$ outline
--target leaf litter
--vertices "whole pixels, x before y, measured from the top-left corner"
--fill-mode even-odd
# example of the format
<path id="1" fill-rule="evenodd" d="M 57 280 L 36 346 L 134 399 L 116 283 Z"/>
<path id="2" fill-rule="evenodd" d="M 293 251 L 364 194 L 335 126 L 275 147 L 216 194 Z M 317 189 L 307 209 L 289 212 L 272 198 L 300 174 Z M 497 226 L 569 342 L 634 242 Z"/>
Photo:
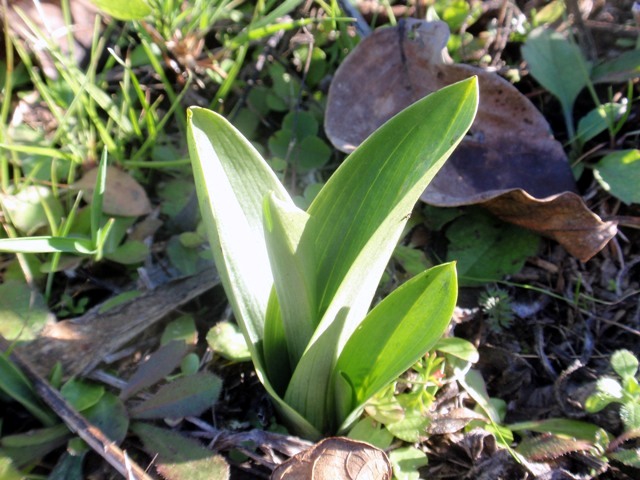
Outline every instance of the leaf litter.
<path id="1" fill-rule="evenodd" d="M 411 103 L 442 87 L 474 75 L 478 76 L 480 88 L 480 103 L 476 119 L 467 136 L 422 195 L 422 201 L 441 207 L 450 207 L 480 204 L 501 219 L 532 230 L 557 241 L 579 260 L 586 261 L 603 248 L 617 234 L 617 221 L 602 221 L 578 195 L 570 166 L 561 144 L 552 137 L 547 121 L 531 102 L 508 82 L 496 74 L 470 65 L 449 63 L 446 48 L 450 30 L 444 22 L 427 22 L 405 18 L 397 27 L 380 29 L 362 41 L 339 67 L 330 88 L 324 130 L 335 147 L 349 153 L 380 125 Z"/>

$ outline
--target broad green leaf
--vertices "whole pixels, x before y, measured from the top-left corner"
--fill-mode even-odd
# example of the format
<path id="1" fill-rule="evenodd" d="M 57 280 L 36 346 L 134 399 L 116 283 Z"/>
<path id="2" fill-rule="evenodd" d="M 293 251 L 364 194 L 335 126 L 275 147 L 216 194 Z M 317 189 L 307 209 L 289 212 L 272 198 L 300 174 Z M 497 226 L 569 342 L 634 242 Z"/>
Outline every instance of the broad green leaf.
<path id="1" fill-rule="evenodd" d="M 206 448 L 196 440 L 185 437 L 175 432 L 142 423 L 134 423 L 130 429 L 142 440 L 144 448 L 154 459 L 155 468 L 164 478 L 173 479 L 208 480 L 227 480 L 230 474 L 228 464 L 221 456 Z"/>
<path id="2" fill-rule="evenodd" d="M 449 227 L 446 234 L 450 242 L 447 254 L 447 261 L 457 261 L 458 274 L 461 286 L 477 285 L 502 279 L 506 275 L 519 272 L 527 258 L 537 252 L 539 239 L 535 234 L 516 226 L 507 224 L 484 212 L 476 211 L 455 220 Z"/>
<path id="3" fill-rule="evenodd" d="M 624 425 L 626 431 L 636 430 L 640 430 L 640 403 L 634 403 L 632 400 L 623 404 L 620 408 L 620 417 Z"/>
<path id="4" fill-rule="evenodd" d="M 419 468 L 428 465 L 428 460 L 426 455 L 423 451 L 411 446 L 399 448 L 389 451 L 389 459 L 393 465 L 394 478 L 398 480 L 416 480 L 420 479 Z"/>
<path id="5" fill-rule="evenodd" d="M 37 338 L 40 331 L 47 325 L 55 322 L 55 316 L 48 309 L 44 297 L 37 291 L 32 289 L 23 281 L 14 280 L 5 278 L 4 283 L 0 284 L 0 334 L 10 341 L 28 341 Z"/>
<path id="6" fill-rule="evenodd" d="M 143 0 L 92 0 L 93 3 L 103 12 L 119 20 L 141 20 L 152 12 L 151 8 L 147 2 Z"/>
<path id="7" fill-rule="evenodd" d="M 635 203 L 640 203 L 640 167 L 640 150 L 635 149 L 633 150 L 620 150 L 607 155 L 600 160 L 594 167 L 594 175 L 596 179 L 606 191 L 628 204 Z"/>
<path id="8" fill-rule="evenodd" d="M 590 65 L 584 58 L 580 49 L 576 44 L 569 41 L 563 36 L 544 27 L 540 27 L 532 31 L 527 38 L 526 42 L 522 49 L 522 54 L 528 65 L 530 72 L 539 83 L 559 99 L 571 134 L 573 129 L 571 114 L 576 97 L 589 81 Z"/>
<path id="9" fill-rule="evenodd" d="M 348 381 L 350 389 L 337 388 L 338 404 L 347 408 L 340 413 L 340 421 L 344 420 L 351 411 L 365 402 L 372 396 L 408 369 L 439 340 L 451 319 L 457 296 L 457 287 L 455 265 L 451 263 L 435 267 L 411 279 L 389 295 L 374 308 L 351 336 L 344 347 L 336 365 L 336 382 Z M 351 399 L 344 398 L 347 393 L 352 395 Z"/>
<path id="10" fill-rule="evenodd" d="M 246 340 L 236 325 L 230 322 L 222 321 L 217 323 L 210 329 L 206 336 L 207 343 L 212 350 L 228 360 L 238 362 L 247 361 L 251 359 L 250 353 L 247 347 Z"/>
<path id="11" fill-rule="evenodd" d="M 296 366 L 313 334 L 316 324 L 317 309 L 315 275 L 315 245 L 311 242 L 300 243 L 300 239 L 307 228 L 312 228 L 313 224 L 309 215 L 292 204 L 279 201 L 274 195 L 269 195 L 265 200 L 264 206 L 265 218 L 265 236 L 281 314 L 281 319 L 288 349 L 290 365 Z M 265 360 L 269 369 L 269 359 L 278 354 L 268 342 L 269 337 L 265 337 Z M 306 235 L 314 235 L 312 231 Z"/>
<path id="12" fill-rule="evenodd" d="M 60 393 L 77 411 L 81 412 L 89 408 L 98 403 L 103 396 L 105 392 L 104 386 L 90 383 L 81 380 L 71 379 L 61 388 Z"/>
<path id="13" fill-rule="evenodd" d="M 141 263 L 150 255 L 150 249 L 144 242 L 136 240 L 130 240 L 118 247 L 112 252 L 105 254 L 105 258 L 119 264 L 130 265 Z"/>
<path id="14" fill-rule="evenodd" d="M 334 394 L 329 379 L 335 362 L 343 346 L 365 316 L 384 270 L 402 232 L 409 214 L 420 195 L 468 130 L 475 115 L 478 100 L 477 79 L 473 77 L 445 88 L 426 97 L 401 112 L 383 125 L 350 155 L 329 180 L 310 206 L 308 212 L 317 221 L 317 233 L 311 241 L 315 241 L 318 267 L 319 311 L 322 319 L 309 345 L 317 351 L 312 355 L 304 354 L 294 373 L 287 392 L 289 399 L 299 398 L 302 404 L 291 404 L 307 418 L 321 416 L 306 409 L 324 409 L 318 398 L 332 399 Z M 342 325 L 339 329 L 334 326 L 337 321 Z M 326 400 L 328 406 L 334 400 Z"/>
<path id="15" fill-rule="evenodd" d="M 348 274 L 352 274 L 356 264 L 359 273 L 351 281 L 361 283 L 362 277 L 375 276 L 374 291 L 413 207 L 426 187 L 466 133 L 474 119 L 478 100 L 477 81 L 474 77 L 442 89 L 408 107 L 383 125 L 367 139 L 350 155 L 329 180 L 310 206 L 309 215 L 317 218 L 318 232 L 315 241 L 317 246 L 318 284 L 321 288 L 321 311 L 326 310 Z M 355 303 L 357 310 L 365 313 L 374 294 L 364 289 L 360 296 L 364 301 Z"/>
<path id="16" fill-rule="evenodd" d="M 60 218 L 64 215 L 63 208 L 58 198 L 56 198 L 50 188 L 43 186 L 29 185 L 14 194 L 4 193 L 0 193 L 0 208 L 16 228 L 27 235 L 31 235 L 36 232 L 41 228 L 49 226 L 49 219 L 47 213 L 48 209 L 54 221 L 58 222 Z"/>
<path id="17" fill-rule="evenodd" d="M 110 392 L 105 392 L 99 402 L 83 412 L 83 414 L 90 423 L 100 430 L 112 441 L 119 445 L 123 441 L 127 434 L 129 426 L 129 419 L 126 408 L 122 402 L 117 396 Z"/>
<path id="18" fill-rule="evenodd" d="M 274 173 L 251 144 L 222 116 L 204 109 L 193 107 L 188 110 L 188 142 L 200 207 L 218 271 L 228 297 L 245 338 L 260 380 L 276 402 L 276 407 L 293 429 L 299 434 L 311 438 L 318 438 L 321 434 L 282 399 L 274 389 L 266 375 L 262 345 L 267 304 L 273 285 L 273 280 L 263 231 L 263 200 L 271 191 L 282 201 L 292 201 Z"/>
<path id="19" fill-rule="evenodd" d="M 349 432 L 348 437 L 355 440 L 363 441 L 383 450 L 389 448 L 395 438 L 383 425 L 372 418 L 367 416 L 361 419 Z"/>
<path id="20" fill-rule="evenodd" d="M 166 325 L 161 337 L 161 345 L 165 345 L 173 340 L 182 341 L 189 345 L 195 345 L 198 340 L 198 333 L 193 316 L 189 315 L 183 315 Z"/>
<path id="21" fill-rule="evenodd" d="M 405 416 L 401 420 L 386 425 L 386 428 L 397 438 L 409 443 L 418 443 L 426 437 L 426 428 L 431 422 L 430 418 L 420 413 L 416 408 L 410 411 L 407 411 Z"/>
<path id="22" fill-rule="evenodd" d="M 266 308 L 273 282 L 264 236 L 262 203 L 265 197 L 272 192 L 283 201 L 290 201 L 288 194 L 278 179 L 252 145 L 222 116 L 204 109 L 194 107 L 188 110 L 188 139 L 200 208 L 221 279 L 247 341 L 253 357 L 262 368 L 263 359 L 258 344 L 262 341 Z"/>
<path id="23" fill-rule="evenodd" d="M 433 350 L 450 355 L 471 363 L 476 363 L 479 359 L 479 353 L 475 346 L 470 342 L 464 339 L 455 337 L 448 337 L 446 338 L 441 338 L 433 348 Z"/>
<path id="24" fill-rule="evenodd" d="M 142 362 L 123 388 L 120 394 L 120 399 L 125 400 L 140 391 L 155 384 L 173 372 L 180 364 L 182 360 L 189 351 L 189 345 L 182 339 L 178 340 L 173 340 L 163 345 L 154 352 L 143 362 Z"/>
<path id="25" fill-rule="evenodd" d="M 638 371 L 638 367 L 639 363 L 638 360 L 631 351 L 624 349 L 615 351 L 611 358 L 611 364 L 615 372 L 624 379 L 634 377 Z"/>
<path id="26" fill-rule="evenodd" d="M 179 418 L 187 416 L 196 416 L 201 414 L 204 410 L 213 406 L 217 401 L 222 388 L 222 380 L 217 376 L 207 372 L 203 372 L 193 375 L 179 378 L 163 386 L 152 396 L 130 409 L 131 418 L 146 419 Z"/>

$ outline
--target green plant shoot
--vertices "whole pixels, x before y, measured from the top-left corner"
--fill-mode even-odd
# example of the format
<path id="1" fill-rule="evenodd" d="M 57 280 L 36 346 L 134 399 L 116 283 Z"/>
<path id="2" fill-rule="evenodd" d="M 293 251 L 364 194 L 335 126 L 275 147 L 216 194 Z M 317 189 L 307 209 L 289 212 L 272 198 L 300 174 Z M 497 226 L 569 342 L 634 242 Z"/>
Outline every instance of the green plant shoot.
<path id="1" fill-rule="evenodd" d="M 345 432 L 358 418 L 366 401 L 408 369 L 439 340 L 450 319 L 457 297 L 457 279 L 453 262 L 422 272 L 390 294 L 369 312 L 378 283 L 401 235 L 408 216 L 416 201 L 472 124 L 478 104 L 477 80 L 473 77 L 429 95 L 390 119 L 351 154 L 324 186 L 306 212 L 298 208 L 261 155 L 227 120 L 211 111 L 193 107 L 188 111 L 188 141 L 200 206 L 217 268 L 236 317 L 245 336 L 258 376 L 273 399 L 283 421 L 296 433 L 315 440 L 324 434 Z"/>

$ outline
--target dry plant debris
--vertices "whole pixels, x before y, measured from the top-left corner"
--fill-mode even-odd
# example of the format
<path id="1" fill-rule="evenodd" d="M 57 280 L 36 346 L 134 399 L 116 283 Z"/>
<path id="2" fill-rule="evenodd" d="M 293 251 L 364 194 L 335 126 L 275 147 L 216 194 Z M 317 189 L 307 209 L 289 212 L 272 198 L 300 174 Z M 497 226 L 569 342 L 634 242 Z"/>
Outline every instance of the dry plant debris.
<path id="1" fill-rule="evenodd" d="M 469 65 L 447 63 L 446 44 L 450 31 L 444 22 L 428 22 L 406 19 L 396 27 L 378 30 L 359 44 L 338 69 L 330 89 L 325 122 L 326 133 L 336 148 L 349 153 L 381 124 L 418 99 L 449 84 L 477 74 L 480 86 L 480 107 L 470 133 L 451 157 L 422 196 L 422 200 L 435 206 L 446 207 L 480 204 L 502 219 L 536 231 L 559 242 L 573 255 L 584 262 L 596 254 L 617 232 L 617 221 L 603 221 L 591 211 L 578 195 L 569 163 L 560 143 L 553 139 L 547 121 L 531 102 L 497 74 Z"/>

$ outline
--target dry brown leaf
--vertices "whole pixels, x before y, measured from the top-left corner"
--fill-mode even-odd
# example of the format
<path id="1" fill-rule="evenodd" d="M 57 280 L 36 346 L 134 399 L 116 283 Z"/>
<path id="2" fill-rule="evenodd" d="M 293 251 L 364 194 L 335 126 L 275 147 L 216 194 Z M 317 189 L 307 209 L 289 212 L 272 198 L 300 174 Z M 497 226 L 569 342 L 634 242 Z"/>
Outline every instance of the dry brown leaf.
<path id="1" fill-rule="evenodd" d="M 342 437 L 332 437 L 323 440 L 309 449 L 296 455 L 275 468 L 271 476 L 271 480 L 383 480 L 392 478 L 392 468 L 389 460 L 383 451 L 366 443 Z"/>
<path id="2" fill-rule="evenodd" d="M 468 136 L 449 159 L 422 196 L 422 200 L 433 205 L 447 207 L 480 203 L 505 220 L 534 230 L 559 242 L 573 255 L 584 261 L 592 257 L 617 233 L 616 222 L 604 222 L 588 208 L 575 192 L 576 188 L 570 167 L 561 145 L 551 136 L 549 125 L 536 107 L 510 83 L 493 73 L 468 65 L 446 63 L 447 54 L 445 48 L 449 35 L 448 26 L 442 22 L 426 22 L 409 19 L 393 28 L 381 29 L 362 41 L 337 70 L 330 90 L 325 121 L 325 132 L 336 148 L 349 153 L 384 122 L 403 109 L 426 95 L 443 87 L 474 75 L 479 76 L 480 102 L 477 116 Z"/>
<path id="3" fill-rule="evenodd" d="M 37 56 L 46 75 L 51 78 L 57 78 L 57 72 L 52 59 L 42 41 L 42 36 L 55 45 L 59 46 L 63 53 L 73 52 L 75 58 L 78 64 L 82 63 L 90 50 L 93 37 L 97 8 L 88 0 L 74 0 L 69 2 L 72 24 L 68 27 L 59 0 L 42 0 L 38 2 L 31 0 L 16 0 L 8 2 L 7 17 L 10 34 L 25 41 L 28 46 Z M 32 31 L 29 25 L 22 20 L 19 11 L 38 29 L 37 33 Z M 72 50 L 68 42 L 70 30 L 74 45 Z M 4 9 L 0 9 L 0 19 L 2 16 Z"/>
<path id="4" fill-rule="evenodd" d="M 146 193 L 139 183 L 133 177 L 113 166 L 107 166 L 106 187 L 103 202 L 103 212 L 109 215 L 128 216 L 139 216 L 147 214 L 151 211 L 151 205 Z M 93 168 L 85 173 L 83 177 L 73 185 L 74 187 L 83 191 L 84 199 L 90 203 L 93 197 L 93 191 L 98 170 L 98 168 Z"/>

